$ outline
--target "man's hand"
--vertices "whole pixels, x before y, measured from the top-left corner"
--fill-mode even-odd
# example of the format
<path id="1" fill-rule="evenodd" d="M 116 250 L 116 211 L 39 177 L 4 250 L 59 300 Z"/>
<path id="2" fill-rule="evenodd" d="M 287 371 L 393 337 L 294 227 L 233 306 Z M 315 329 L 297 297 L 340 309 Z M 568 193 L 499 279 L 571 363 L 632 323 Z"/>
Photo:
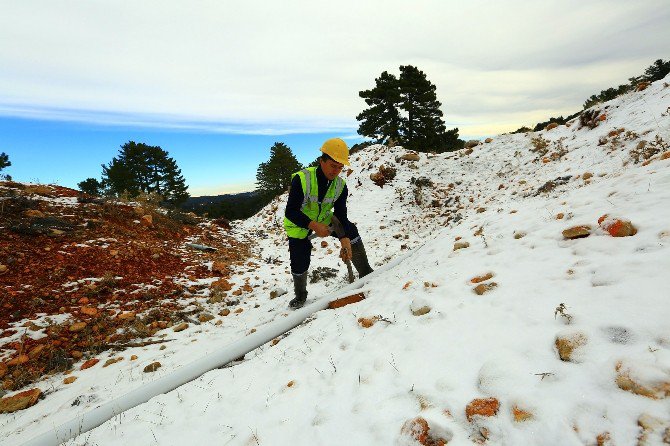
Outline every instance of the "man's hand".
<path id="1" fill-rule="evenodd" d="M 352 259 L 352 253 L 350 239 L 345 237 L 340 240 L 341 244 L 340 258 L 345 262 Z"/>
<path id="2" fill-rule="evenodd" d="M 326 237 L 330 235 L 332 231 L 329 227 L 321 223 L 315 221 L 311 221 L 309 224 L 308 228 L 312 230 L 319 237 Z"/>

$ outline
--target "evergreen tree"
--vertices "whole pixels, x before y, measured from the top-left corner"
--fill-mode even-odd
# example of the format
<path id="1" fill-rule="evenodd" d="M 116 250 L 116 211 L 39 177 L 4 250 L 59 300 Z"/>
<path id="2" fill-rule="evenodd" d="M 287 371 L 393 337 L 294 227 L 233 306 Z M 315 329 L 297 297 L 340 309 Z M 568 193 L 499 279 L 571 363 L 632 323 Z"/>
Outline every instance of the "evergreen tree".
<path id="1" fill-rule="evenodd" d="M 358 130 L 359 134 L 373 139 L 377 143 L 386 143 L 390 139 L 398 142 L 400 134 L 400 127 L 402 122 L 398 108 L 400 101 L 400 92 L 398 88 L 398 80 L 395 76 L 385 71 L 375 81 L 375 87 L 370 90 L 359 91 L 359 96 L 364 99 L 369 108 L 360 113 L 356 118 L 358 121 L 362 121 Z"/>
<path id="2" fill-rule="evenodd" d="M 166 203 L 177 205 L 183 202 L 189 197 L 183 176 L 174 159 L 168 156 L 168 152 L 157 146 L 150 146 L 143 143 L 137 143 L 130 141 L 122 146 L 118 156 L 114 158 L 108 165 L 102 165 L 103 171 L 103 185 L 111 195 L 120 195 L 126 193 L 132 198 L 142 193 L 155 193 L 160 195 Z"/>
<path id="3" fill-rule="evenodd" d="M 424 72 L 412 65 L 400 66 L 399 88 L 401 100 L 400 107 L 405 112 L 402 140 L 404 147 L 419 151 L 427 151 L 432 150 L 440 152 L 449 149 L 447 145 L 449 138 L 446 132 L 446 127 L 442 118 L 443 114 L 440 108 L 441 104 L 437 99 L 435 85 L 428 80 Z"/>
<path id="4" fill-rule="evenodd" d="M 3 152 L 1 153 L 0 154 L 0 171 L 6 167 L 12 166 L 11 165 L 11 161 L 10 163 L 8 155 Z"/>
<path id="5" fill-rule="evenodd" d="M 256 179 L 258 192 L 265 198 L 271 198 L 287 190 L 291 182 L 291 175 L 303 168 L 287 145 L 277 141 L 270 149 L 270 157 L 268 161 L 260 164 L 257 170 Z"/>
<path id="6" fill-rule="evenodd" d="M 103 188 L 103 184 L 94 178 L 88 178 L 82 181 L 77 184 L 81 192 L 91 195 L 98 196 L 100 195 Z"/>
<path id="7" fill-rule="evenodd" d="M 663 79 L 670 71 L 670 61 L 664 61 L 661 59 L 657 59 L 652 65 L 647 68 L 641 78 L 646 81 L 652 82 Z"/>

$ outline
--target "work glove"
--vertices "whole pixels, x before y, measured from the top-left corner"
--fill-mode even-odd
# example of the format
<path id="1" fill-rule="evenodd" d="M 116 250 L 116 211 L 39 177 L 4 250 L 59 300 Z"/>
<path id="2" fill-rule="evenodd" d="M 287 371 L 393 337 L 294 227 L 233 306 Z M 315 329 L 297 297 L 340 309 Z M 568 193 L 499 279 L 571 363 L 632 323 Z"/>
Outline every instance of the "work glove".
<path id="1" fill-rule="evenodd" d="M 308 227 L 319 237 L 326 237 L 330 235 L 332 231 L 333 230 L 326 225 L 315 221 L 311 221 Z"/>
<path id="2" fill-rule="evenodd" d="M 350 261 L 352 257 L 352 251 L 351 246 L 350 239 L 345 237 L 340 240 L 341 244 L 340 257 L 344 262 Z"/>

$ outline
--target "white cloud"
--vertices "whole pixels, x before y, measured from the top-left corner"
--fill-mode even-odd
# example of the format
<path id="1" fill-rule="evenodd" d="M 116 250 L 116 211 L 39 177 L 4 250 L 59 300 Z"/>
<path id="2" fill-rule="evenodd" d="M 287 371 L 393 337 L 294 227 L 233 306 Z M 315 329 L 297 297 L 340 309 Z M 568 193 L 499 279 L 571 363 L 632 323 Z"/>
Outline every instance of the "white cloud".
<path id="1" fill-rule="evenodd" d="M 420 0 L 412 2 L 393 0 L 356 1 L 290 0 L 279 2 L 196 1 L 192 2 L 160 0 L 126 1 L 24 0 L 20 2 L 4 2 L 0 25 L 0 114 L 45 117 L 113 123 L 128 122 L 244 133 L 286 133 L 356 129 L 355 116 L 365 107 L 357 91 L 371 87 L 382 70 L 397 72 L 399 64 L 416 64 L 437 86 L 447 120 L 464 131 L 489 125 L 493 129 L 524 115 L 546 120 L 544 113 L 573 112 L 588 96 L 639 73 L 655 59 L 669 56 L 670 16 L 666 0 L 620 1 L 490 1 Z"/>

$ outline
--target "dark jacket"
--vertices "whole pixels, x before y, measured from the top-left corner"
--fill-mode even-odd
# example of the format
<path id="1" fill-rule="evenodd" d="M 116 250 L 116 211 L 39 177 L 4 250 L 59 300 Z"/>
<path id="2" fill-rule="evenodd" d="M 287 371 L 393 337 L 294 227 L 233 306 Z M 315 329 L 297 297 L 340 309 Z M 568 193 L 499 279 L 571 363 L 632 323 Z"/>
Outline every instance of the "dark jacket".
<path id="1" fill-rule="evenodd" d="M 304 197 L 300 177 L 296 174 L 292 180 L 285 212 L 285 217 L 298 226 L 307 229 L 311 220 L 301 211 L 301 208 Z M 348 189 L 346 183 L 343 191 L 334 204 L 334 216 L 340 221 L 344 228 L 346 236 L 351 239 L 355 238 L 354 230 L 347 216 L 347 211 L 346 202 L 348 194 Z M 319 166 L 316 170 L 316 174 L 318 187 L 318 199 L 319 203 L 322 201 L 331 183 L 325 176 Z"/>

